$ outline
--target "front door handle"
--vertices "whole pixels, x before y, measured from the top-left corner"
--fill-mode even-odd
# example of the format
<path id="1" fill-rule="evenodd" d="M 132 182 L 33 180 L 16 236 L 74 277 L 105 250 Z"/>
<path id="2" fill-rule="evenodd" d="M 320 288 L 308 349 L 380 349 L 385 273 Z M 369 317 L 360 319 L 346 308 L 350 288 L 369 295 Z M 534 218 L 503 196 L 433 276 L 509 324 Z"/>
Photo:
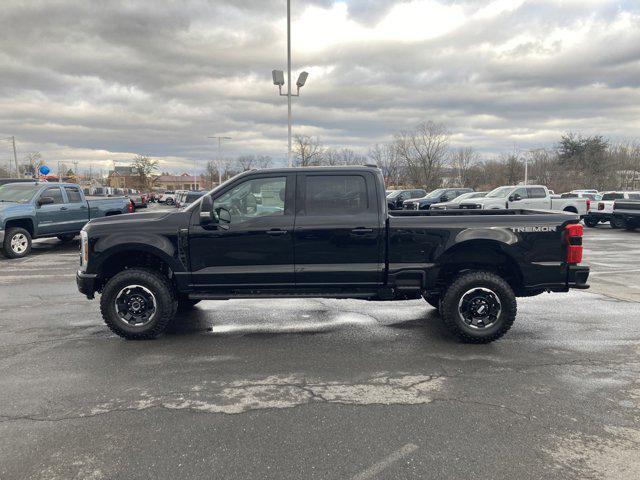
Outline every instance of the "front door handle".
<path id="1" fill-rule="evenodd" d="M 372 233 L 373 229 L 372 228 L 358 227 L 351 230 L 352 235 L 353 234 L 360 235 L 368 233 Z"/>
<path id="2" fill-rule="evenodd" d="M 266 232 L 268 235 L 277 236 L 285 235 L 287 234 L 287 230 L 283 229 L 278 229 L 274 228 L 274 229 L 267 230 Z"/>
<path id="3" fill-rule="evenodd" d="M 67 210 L 67 207 L 61 207 L 60 210 L 63 211 Z"/>

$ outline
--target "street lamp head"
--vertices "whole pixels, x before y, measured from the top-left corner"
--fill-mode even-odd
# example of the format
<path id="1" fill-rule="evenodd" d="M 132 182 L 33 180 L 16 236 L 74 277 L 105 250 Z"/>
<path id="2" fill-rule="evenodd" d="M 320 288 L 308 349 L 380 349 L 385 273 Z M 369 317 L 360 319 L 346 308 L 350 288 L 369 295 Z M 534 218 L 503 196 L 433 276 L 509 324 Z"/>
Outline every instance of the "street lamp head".
<path id="1" fill-rule="evenodd" d="M 302 72 L 301 72 L 296 83 L 297 87 L 300 88 L 304 86 L 308 77 L 308 72 L 304 71 Z"/>
<path id="2" fill-rule="evenodd" d="M 282 70 L 273 70 L 272 73 L 273 80 L 273 84 L 280 87 L 284 85 L 284 74 Z"/>

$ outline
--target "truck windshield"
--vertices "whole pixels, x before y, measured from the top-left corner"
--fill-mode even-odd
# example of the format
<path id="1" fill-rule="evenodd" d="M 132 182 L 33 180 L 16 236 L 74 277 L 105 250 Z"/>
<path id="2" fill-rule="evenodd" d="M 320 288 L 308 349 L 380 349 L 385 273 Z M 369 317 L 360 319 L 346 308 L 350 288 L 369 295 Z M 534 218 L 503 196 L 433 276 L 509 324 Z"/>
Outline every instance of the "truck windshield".
<path id="1" fill-rule="evenodd" d="M 445 189 L 436 189 L 428 194 L 425 198 L 436 198 L 441 196 L 445 191 Z"/>
<path id="2" fill-rule="evenodd" d="M 499 198 L 506 197 L 513 189 L 513 187 L 509 186 L 507 187 L 499 187 L 493 190 L 489 193 L 487 194 L 485 198 Z"/>
<path id="3" fill-rule="evenodd" d="M 41 188 L 37 185 L 31 184 L 7 184 L 0 187 L 0 202 L 8 202 L 25 203 L 31 200 L 36 193 Z"/>

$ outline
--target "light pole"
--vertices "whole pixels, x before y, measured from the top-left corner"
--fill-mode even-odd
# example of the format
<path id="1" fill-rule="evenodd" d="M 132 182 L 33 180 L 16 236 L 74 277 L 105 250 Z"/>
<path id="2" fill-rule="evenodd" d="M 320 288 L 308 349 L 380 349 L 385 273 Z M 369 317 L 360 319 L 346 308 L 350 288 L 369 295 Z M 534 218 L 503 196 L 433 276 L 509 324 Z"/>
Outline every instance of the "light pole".
<path id="1" fill-rule="evenodd" d="M 232 138 L 233 137 L 223 136 L 209 136 L 206 138 L 210 138 L 217 139 L 218 141 L 218 162 L 219 186 L 222 182 L 222 173 L 221 164 L 222 166 L 221 146 L 222 140 L 231 140 Z"/>
<path id="2" fill-rule="evenodd" d="M 287 0 L 287 93 L 282 94 L 282 87 L 284 84 L 284 76 L 282 70 L 273 70 L 272 73 L 274 85 L 278 86 L 280 96 L 287 96 L 288 112 L 288 166 L 292 167 L 292 115 L 291 98 L 299 96 L 300 88 L 304 86 L 308 76 L 308 73 L 304 71 L 300 74 L 296 83 L 297 89 L 297 93 L 292 95 L 291 88 L 291 8 L 290 6 L 291 0 Z"/>

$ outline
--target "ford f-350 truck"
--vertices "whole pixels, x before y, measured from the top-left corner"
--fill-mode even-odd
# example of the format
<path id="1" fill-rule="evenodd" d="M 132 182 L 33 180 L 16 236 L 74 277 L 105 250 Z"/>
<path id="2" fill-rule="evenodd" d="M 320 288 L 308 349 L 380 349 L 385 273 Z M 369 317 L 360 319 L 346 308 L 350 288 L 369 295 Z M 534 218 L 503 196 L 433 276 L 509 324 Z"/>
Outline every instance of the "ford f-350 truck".
<path id="1" fill-rule="evenodd" d="M 76 184 L 38 182 L 33 181 L 21 183 L 10 183 L 0 186 L 0 245 L 5 256 L 9 258 L 23 258 L 31 252 L 32 238 L 57 237 L 62 241 L 71 241 L 90 219 L 127 213 L 131 210 L 131 202 L 125 198 L 86 199 L 83 190 Z"/>
<path id="2" fill-rule="evenodd" d="M 105 218 L 88 222 L 81 234 L 81 256 L 76 285 L 90 299 L 99 291 L 101 312 L 106 323 L 116 334 L 129 339 L 153 338 L 163 332 L 180 308 L 189 308 L 199 301 L 241 298 L 326 297 L 388 301 L 423 298 L 438 310 L 446 327 L 463 342 L 486 343 L 499 338 L 509 330 L 516 316 L 516 297 L 537 295 L 545 291 L 565 292 L 572 288 L 588 288 L 589 267 L 582 265 L 582 230 L 578 215 L 510 210 L 388 211 L 382 174 L 377 168 L 364 166 L 256 170 L 242 173 L 208 193 L 184 210 Z"/>

